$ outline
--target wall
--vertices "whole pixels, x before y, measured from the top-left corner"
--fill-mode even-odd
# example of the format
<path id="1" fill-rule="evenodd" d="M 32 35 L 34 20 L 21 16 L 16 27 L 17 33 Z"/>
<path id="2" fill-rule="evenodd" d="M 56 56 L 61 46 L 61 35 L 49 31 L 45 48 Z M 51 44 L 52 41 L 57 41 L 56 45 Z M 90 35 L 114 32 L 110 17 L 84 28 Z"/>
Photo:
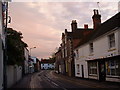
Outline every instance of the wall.
<path id="1" fill-rule="evenodd" d="M 2 84 L 3 86 L 3 54 L 2 41 L 2 3 L 0 1 L 0 90 L 4 89 L 3 88 Z"/>
<path id="2" fill-rule="evenodd" d="M 2 45 L 2 41 L 0 37 L 0 90 L 4 87 L 2 85 L 3 83 L 3 54 Z"/>
<path id="3" fill-rule="evenodd" d="M 49 63 L 49 66 L 46 62 L 45 64 L 41 64 L 41 69 L 54 69 L 55 67 L 56 66 Z"/>
<path id="4" fill-rule="evenodd" d="M 24 53 L 25 57 L 24 64 L 24 70 L 25 72 L 23 73 L 27 74 L 28 72 L 29 67 L 28 64 L 29 56 L 29 52 L 27 48 L 24 48 Z"/>
<path id="5" fill-rule="evenodd" d="M 120 39 L 119 41 L 120 35 L 120 30 L 115 30 L 117 31 L 114 31 L 115 34 L 116 44 L 115 48 L 112 50 L 111 51 L 108 47 L 108 38 L 107 36 L 112 33 L 113 33 L 113 32 L 109 32 L 105 35 L 104 35 L 101 37 L 100 37 L 93 41 L 94 52 L 91 54 L 89 52 L 89 43 L 87 43 L 75 49 L 74 51 L 76 54 L 76 51 L 78 48 L 79 56 L 78 58 L 75 58 L 75 76 L 80 77 L 82 76 L 81 67 L 82 64 L 84 67 L 84 74 L 85 76 L 83 77 L 88 78 L 88 72 L 87 61 L 85 60 L 92 60 L 100 58 L 112 57 L 113 56 L 120 55 Z M 77 71 L 77 64 L 81 65 L 80 66 L 80 73 L 78 76 Z M 98 77 L 95 78 L 98 79 Z"/>
<path id="6" fill-rule="evenodd" d="M 15 66 L 11 65 L 8 65 L 7 68 L 7 87 L 9 88 L 17 82 L 22 78 L 22 67 L 21 66 L 13 65 Z"/>

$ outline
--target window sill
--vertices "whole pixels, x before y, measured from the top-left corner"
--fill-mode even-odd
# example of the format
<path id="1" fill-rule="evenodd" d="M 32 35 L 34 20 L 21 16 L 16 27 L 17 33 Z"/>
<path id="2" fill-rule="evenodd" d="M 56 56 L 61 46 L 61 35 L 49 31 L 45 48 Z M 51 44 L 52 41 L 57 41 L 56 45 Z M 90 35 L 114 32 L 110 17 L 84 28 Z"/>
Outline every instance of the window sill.
<path id="1" fill-rule="evenodd" d="M 116 48 L 112 48 L 107 51 L 110 52 L 116 50 Z"/>
<path id="2" fill-rule="evenodd" d="M 108 78 L 119 78 L 120 80 L 120 76 L 108 75 L 105 76 Z"/>
<path id="3" fill-rule="evenodd" d="M 89 74 L 89 76 L 99 76 L 96 74 Z"/>

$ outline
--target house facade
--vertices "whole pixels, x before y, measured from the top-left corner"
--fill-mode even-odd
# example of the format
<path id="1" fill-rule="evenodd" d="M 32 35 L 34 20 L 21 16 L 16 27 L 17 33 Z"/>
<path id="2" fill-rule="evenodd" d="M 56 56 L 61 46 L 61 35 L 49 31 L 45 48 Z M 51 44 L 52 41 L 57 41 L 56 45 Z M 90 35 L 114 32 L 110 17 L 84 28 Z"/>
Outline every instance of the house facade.
<path id="1" fill-rule="evenodd" d="M 53 70 L 55 67 L 55 61 L 53 60 L 45 59 L 41 59 L 40 63 L 41 65 L 41 69 L 44 70 Z"/>
<path id="2" fill-rule="evenodd" d="M 58 50 L 55 54 L 55 60 L 56 58 L 55 63 L 55 72 L 58 73 L 65 74 L 65 64 L 62 54 L 62 48 L 60 46 Z"/>
<path id="3" fill-rule="evenodd" d="M 25 58 L 24 63 L 24 74 L 28 74 L 29 72 L 29 51 L 25 46 L 24 50 L 24 54 Z"/>
<path id="4" fill-rule="evenodd" d="M 120 82 L 120 22 L 119 24 L 120 18 L 120 13 L 118 13 L 114 16 L 109 19 L 103 23 L 100 23 L 100 16 L 97 9 L 96 11 L 95 9 L 93 17 L 93 25 L 95 25 L 95 22 L 98 21 L 96 25 L 98 25 L 96 29 L 96 27 L 94 27 L 94 30 L 92 34 L 85 37 L 90 37 L 84 40 L 84 41 L 82 40 L 79 44 L 74 50 L 75 55 L 74 60 L 75 58 L 75 76 L 78 77 L 85 78 L 96 79 L 102 81 L 109 81 Z M 97 19 L 94 18 L 98 17 L 97 18 Z"/>
<path id="5" fill-rule="evenodd" d="M 81 40 L 81 39 L 83 36 L 88 34 L 92 32 L 93 29 L 88 28 L 88 25 L 86 24 L 85 23 L 84 28 L 79 28 L 78 29 L 76 20 L 72 20 L 71 27 L 71 33 L 69 30 L 68 32 L 66 28 L 65 31 L 65 33 L 62 33 L 62 42 L 61 46 L 62 58 L 63 59 L 65 63 L 64 62 L 65 66 L 64 64 L 65 68 L 65 71 L 66 75 L 74 77 L 75 75 L 75 71 L 74 70 L 75 66 L 74 57 L 74 52 L 73 54 L 74 47 L 76 47 Z"/>

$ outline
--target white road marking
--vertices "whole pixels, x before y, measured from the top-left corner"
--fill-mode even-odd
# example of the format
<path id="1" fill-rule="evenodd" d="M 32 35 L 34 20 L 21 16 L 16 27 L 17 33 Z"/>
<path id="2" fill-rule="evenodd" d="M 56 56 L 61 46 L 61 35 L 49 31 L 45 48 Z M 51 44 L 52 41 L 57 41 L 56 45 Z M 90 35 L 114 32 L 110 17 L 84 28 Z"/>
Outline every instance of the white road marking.
<path id="1" fill-rule="evenodd" d="M 50 82 L 53 84 L 58 87 L 59 85 L 53 82 Z"/>

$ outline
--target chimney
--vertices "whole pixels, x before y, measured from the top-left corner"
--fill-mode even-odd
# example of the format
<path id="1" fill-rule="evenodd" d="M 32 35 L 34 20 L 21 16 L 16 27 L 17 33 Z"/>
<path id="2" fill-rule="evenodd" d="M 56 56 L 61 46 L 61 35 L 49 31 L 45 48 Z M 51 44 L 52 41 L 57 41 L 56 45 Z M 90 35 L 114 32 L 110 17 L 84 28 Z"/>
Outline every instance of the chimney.
<path id="1" fill-rule="evenodd" d="M 84 29 L 88 29 L 88 24 L 84 24 Z"/>
<path id="2" fill-rule="evenodd" d="M 77 29 L 77 24 L 76 20 L 72 20 L 71 26 L 72 30 L 72 32 L 75 32 Z"/>
<path id="3" fill-rule="evenodd" d="M 65 29 L 65 33 L 67 33 L 67 29 Z"/>
<path id="4" fill-rule="evenodd" d="M 93 29 L 95 30 L 100 26 L 101 22 L 101 16 L 98 11 L 99 10 L 94 9 L 93 12 L 94 10 L 94 15 L 92 16 L 93 22 Z"/>

